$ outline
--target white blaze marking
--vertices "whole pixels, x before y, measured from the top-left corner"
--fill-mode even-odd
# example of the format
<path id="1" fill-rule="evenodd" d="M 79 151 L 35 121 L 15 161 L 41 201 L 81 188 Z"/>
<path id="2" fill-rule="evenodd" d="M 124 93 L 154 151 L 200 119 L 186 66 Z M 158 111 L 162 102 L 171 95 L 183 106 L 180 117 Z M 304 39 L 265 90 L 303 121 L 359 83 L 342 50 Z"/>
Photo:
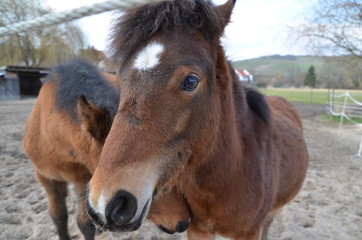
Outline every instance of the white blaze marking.
<path id="1" fill-rule="evenodd" d="M 102 193 L 98 200 L 98 209 L 97 209 L 99 213 L 103 216 L 105 216 L 105 209 L 106 207 L 105 204 L 106 206 L 105 201 L 106 203 L 105 199 L 105 196 L 102 194 L 104 193 Z"/>
<path id="2" fill-rule="evenodd" d="M 95 211 L 102 219 L 106 224 L 106 220 L 107 221 L 105 216 L 106 200 L 104 194 L 102 193 L 99 198 L 97 204 L 97 206 L 96 207 L 90 199 L 89 203 L 90 201 L 90 205 Z"/>
<path id="3" fill-rule="evenodd" d="M 149 208 L 151 204 L 153 191 L 155 183 L 156 182 L 155 179 L 156 176 L 154 174 L 150 174 L 152 175 L 148 177 L 149 181 L 146 184 L 141 192 L 141 196 L 137 196 L 138 200 L 138 204 L 137 211 L 135 215 L 131 220 L 131 222 L 133 222 L 137 221 L 140 217 L 144 208 L 146 209 L 145 211 L 145 215 L 142 220 L 147 216 L 149 209 Z M 146 206 L 146 205 L 148 201 L 148 206 Z"/>
<path id="4" fill-rule="evenodd" d="M 138 54 L 134 62 L 133 66 L 139 70 L 145 70 L 150 69 L 154 67 L 159 64 L 160 60 L 160 56 L 164 50 L 164 46 L 162 44 L 155 42 L 153 42 L 148 45 L 141 51 Z"/>

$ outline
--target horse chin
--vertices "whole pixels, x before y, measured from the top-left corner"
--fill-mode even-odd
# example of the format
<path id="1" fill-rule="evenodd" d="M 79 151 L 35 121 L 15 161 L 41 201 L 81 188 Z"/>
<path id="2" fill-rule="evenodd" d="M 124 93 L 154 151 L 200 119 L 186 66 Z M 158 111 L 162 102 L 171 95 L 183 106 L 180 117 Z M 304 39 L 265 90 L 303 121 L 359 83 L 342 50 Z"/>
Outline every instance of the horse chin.
<path id="1" fill-rule="evenodd" d="M 168 229 L 165 227 L 161 225 L 158 225 L 158 228 L 164 232 L 169 234 L 173 234 L 177 232 L 177 233 L 181 233 L 187 230 L 188 227 L 190 223 L 191 219 L 191 218 L 187 221 L 179 221 L 177 224 L 175 229 L 173 230 Z"/>

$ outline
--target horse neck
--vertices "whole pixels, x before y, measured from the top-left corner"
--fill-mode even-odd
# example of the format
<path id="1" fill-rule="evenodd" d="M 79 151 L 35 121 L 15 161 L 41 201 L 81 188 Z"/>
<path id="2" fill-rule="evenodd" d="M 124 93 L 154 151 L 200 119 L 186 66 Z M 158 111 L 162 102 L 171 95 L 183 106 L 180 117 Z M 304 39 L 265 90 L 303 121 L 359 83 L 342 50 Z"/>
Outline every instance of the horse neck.
<path id="1" fill-rule="evenodd" d="M 237 79 L 230 64 L 223 58 L 223 64 L 218 63 L 219 67 L 218 72 L 222 71 L 218 78 L 222 85 L 220 88 L 221 93 L 218 97 L 218 108 L 213 110 L 218 114 L 218 123 L 212 127 L 216 130 L 216 137 L 212 148 L 206 150 L 201 154 L 195 157 L 199 165 L 192 170 L 197 182 L 196 188 L 213 189 L 213 192 L 224 192 L 230 190 L 230 194 L 236 194 L 240 196 L 247 194 L 250 189 L 248 186 L 250 181 L 246 176 L 248 171 L 252 171 L 256 176 L 260 170 L 256 164 L 251 161 L 255 157 L 257 143 L 256 139 L 253 135 L 256 127 L 251 118 L 251 113 L 246 100 L 246 94 Z M 256 149 L 247 155 L 245 149 Z"/>
<path id="2" fill-rule="evenodd" d="M 243 139 L 241 134 L 251 127 L 247 125 L 249 123 L 248 118 L 249 111 L 245 93 L 243 90 L 231 64 L 227 61 L 223 50 L 220 46 L 218 50 L 217 71 L 217 78 L 220 90 L 220 94 L 218 97 L 218 102 L 216 111 L 218 116 L 217 136 L 216 144 L 212 152 L 216 155 L 224 154 L 224 156 L 229 155 L 242 157 L 243 153 L 241 148 Z M 222 158 L 216 158 L 215 161 L 222 161 Z"/>
<path id="3" fill-rule="evenodd" d="M 96 141 L 96 139 L 92 137 L 89 133 L 82 129 L 78 122 L 75 124 L 71 124 L 72 128 L 71 132 L 68 137 L 70 138 L 69 141 L 73 146 L 73 147 L 78 153 L 80 155 L 78 159 L 79 163 L 83 164 L 85 166 L 93 173 L 95 169 L 98 164 L 98 159 L 100 155 L 102 148 L 102 144 Z"/>
<path id="4" fill-rule="evenodd" d="M 217 142 L 214 149 L 210 154 L 209 160 L 215 161 L 220 166 L 219 164 L 227 164 L 231 167 L 241 168 L 242 161 L 237 161 L 237 159 L 241 159 L 244 153 L 243 148 L 244 137 L 242 135 L 247 133 L 251 127 L 248 120 L 249 111 L 248 106 L 246 103 L 246 97 L 237 79 L 231 74 L 233 70 L 230 64 L 227 64 L 227 70 L 228 74 L 226 75 L 229 79 L 227 85 L 223 87 L 223 91 L 219 100 L 220 101 L 219 118 L 217 130 Z M 213 154 L 216 157 L 212 157 Z"/>

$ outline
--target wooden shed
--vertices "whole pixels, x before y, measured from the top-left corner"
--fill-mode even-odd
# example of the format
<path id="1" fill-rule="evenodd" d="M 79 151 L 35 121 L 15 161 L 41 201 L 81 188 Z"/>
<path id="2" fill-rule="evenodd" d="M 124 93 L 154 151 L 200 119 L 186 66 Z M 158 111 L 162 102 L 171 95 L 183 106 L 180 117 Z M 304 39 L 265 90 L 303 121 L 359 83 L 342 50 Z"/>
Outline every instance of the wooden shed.
<path id="1" fill-rule="evenodd" d="M 13 66 L 0 67 L 0 99 L 18 99 L 22 96 L 37 96 L 39 92 L 41 85 L 41 79 L 45 77 L 49 74 L 50 70 L 49 68 L 33 67 Z"/>

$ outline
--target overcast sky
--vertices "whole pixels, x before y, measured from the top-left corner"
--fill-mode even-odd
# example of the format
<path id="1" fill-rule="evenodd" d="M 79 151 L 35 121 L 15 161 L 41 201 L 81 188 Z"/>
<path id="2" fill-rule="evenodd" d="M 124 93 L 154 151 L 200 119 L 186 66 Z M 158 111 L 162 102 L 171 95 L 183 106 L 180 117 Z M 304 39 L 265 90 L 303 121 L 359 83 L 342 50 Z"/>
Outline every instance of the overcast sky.
<path id="1" fill-rule="evenodd" d="M 283 55 L 290 54 L 307 54 L 302 47 L 296 46 L 289 41 L 287 37 L 286 25 L 290 25 L 300 20 L 300 12 L 303 7 L 303 0 L 237 0 L 232 17 L 232 22 L 227 27 L 223 41 L 229 58 L 233 60 L 248 59 L 268 55 L 279 54 Z M 104 50 L 106 46 L 108 29 L 114 12 L 109 12 L 86 17 L 76 21 L 86 35 L 87 40 L 87 44 L 95 46 L 98 50 Z M 56 12 L 73 9 L 86 5 L 90 5 L 97 2 L 102 2 L 105 0 L 46 0 L 45 4 Z M 221 4 L 225 0 L 212 0 L 217 4 Z"/>

